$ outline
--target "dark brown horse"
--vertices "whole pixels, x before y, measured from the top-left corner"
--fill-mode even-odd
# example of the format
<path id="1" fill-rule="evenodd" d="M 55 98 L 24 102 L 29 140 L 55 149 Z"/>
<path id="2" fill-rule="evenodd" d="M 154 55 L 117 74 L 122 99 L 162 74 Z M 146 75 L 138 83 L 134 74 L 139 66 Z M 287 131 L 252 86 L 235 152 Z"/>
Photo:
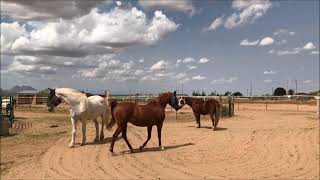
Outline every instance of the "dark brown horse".
<path id="1" fill-rule="evenodd" d="M 179 104 L 185 104 L 189 105 L 192 109 L 196 119 L 196 123 L 197 123 L 196 127 L 199 128 L 201 127 L 200 122 L 200 115 L 207 115 L 209 114 L 212 121 L 213 130 L 215 130 L 217 125 L 218 125 L 220 114 L 220 106 L 219 102 L 214 99 L 209 99 L 204 101 L 204 100 L 196 98 L 189 97 L 185 97 L 179 100 Z M 184 100 L 186 102 L 180 102 Z"/>
<path id="2" fill-rule="evenodd" d="M 110 148 L 110 152 L 114 153 L 113 152 L 114 145 L 115 141 L 120 133 L 122 133 L 122 136 L 132 153 L 133 149 L 126 136 L 127 130 L 127 123 L 129 122 L 136 126 L 147 127 L 148 135 L 147 139 L 141 147 L 140 145 L 140 151 L 144 148 L 151 137 L 152 128 L 154 125 L 157 126 L 159 145 L 162 149 L 161 140 L 161 132 L 163 124 L 165 117 L 165 108 L 169 103 L 174 109 L 179 110 L 180 108 L 177 101 L 176 92 L 172 93 L 168 92 L 160 94 L 158 98 L 154 101 L 149 102 L 145 105 L 137 105 L 134 103 L 129 102 L 121 103 L 117 104 L 117 102 L 113 100 L 110 104 L 111 108 L 112 119 L 108 126 L 110 129 L 116 122 L 117 128 L 113 135 L 112 142 Z"/>

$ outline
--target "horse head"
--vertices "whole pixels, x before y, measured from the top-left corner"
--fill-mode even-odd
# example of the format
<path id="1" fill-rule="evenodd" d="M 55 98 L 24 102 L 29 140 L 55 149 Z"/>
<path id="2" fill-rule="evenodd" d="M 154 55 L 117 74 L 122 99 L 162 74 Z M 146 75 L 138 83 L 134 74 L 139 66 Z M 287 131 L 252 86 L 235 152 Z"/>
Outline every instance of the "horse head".
<path id="1" fill-rule="evenodd" d="M 182 97 L 179 97 L 178 101 L 178 105 L 180 108 L 180 109 L 186 104 L 186 100 Z"/>
<path id="2" fill-rule="evenodd" d="M 168 104 L 176 110 L 179 110 L 180 108 L 178 104 L 178 100 L 176 96 L 176 91 L 172 92 L 174 93 L 169 92 L 160 94 L 159 96 L 159 100 L 160 104 L 164 107 Z"/>
<path id="3" fill-rule="evenodd" d="M 47 105 L 48 109 L 49 113 L 50 112 L 54 111 L 54 108 L 59 105 L 62 101 L 59 97 L 56 96 L 55 89 L 48 88 L 49 92 Z"/>

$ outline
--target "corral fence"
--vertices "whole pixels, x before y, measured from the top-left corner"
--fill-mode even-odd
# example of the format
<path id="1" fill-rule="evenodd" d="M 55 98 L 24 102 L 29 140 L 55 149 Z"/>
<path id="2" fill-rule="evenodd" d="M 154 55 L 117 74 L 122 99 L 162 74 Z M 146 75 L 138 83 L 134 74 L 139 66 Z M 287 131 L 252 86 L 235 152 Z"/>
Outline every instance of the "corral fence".
<path id="1" fill-rule="evenodd" d="M 189 96 L 187 97 L 199 98 L 204 100 L 209 99 L 215 99 L 219 102 L 221 106 L 222 116 L 233 116 L 235 110 L 241 110 L 245 111 L 249 109 L 251 110 L 253 109 L 259 111 L 259 110 L 263 111 L 282 110 L 286 111 L 287 110 L 294 111 L 301 112 L 309 111 L 316 112 L 319 118 L 319 112 L 320 107 L 319 96 L 303 95 L 288 95 L 286 96 L 240 96 L 242 97 L 234 96 Z M 47 97 L 39 96 L 28 97 L 21 96 L 16 97 L 16 107 L 27 107 L 31 109 L 46 108 L 47 101 Z M 133 102 L 139 104 L 144 104 L 152 100 L 153 100 L 158 96 L 150 95 L 109 95 L 109 101 L 115 100 L 120 101 Z M 63 104 L 59 105 L 57 109 L 68 109 L 69 105 Z M 260 104 L 259 109 L 257 105 L 257 104 Z"/>
<path id="2" fill-rule="evenodd" d="M 16 99 L 16 107 L 26 109 L 45 109 L 46 107 L 47 101 L 47 97 L 39 96 L 17 96 Z M 219 102 L 221 106 L 221 110 L 220 114 L 224 117 L 230 117 L 234 115 L 234 97 L 230 96 L 187 96 L 190 97 L 197 98 L 205 100 L 210 99 L 215 99 Z M 119 102 L 132 102 L 138 104 L 144 104 L 157 98 L 159 96 L 149 95 L 131 95 L 133 96 L 110 95 L 108 98 L 109 102 L 115 100 Z M 64 103 L 58 106 L 57 110 L 64 110 L 68 109 L 69 106 Z M 177 96 L 180 97 L 184 97 L 182 96 Z"/>

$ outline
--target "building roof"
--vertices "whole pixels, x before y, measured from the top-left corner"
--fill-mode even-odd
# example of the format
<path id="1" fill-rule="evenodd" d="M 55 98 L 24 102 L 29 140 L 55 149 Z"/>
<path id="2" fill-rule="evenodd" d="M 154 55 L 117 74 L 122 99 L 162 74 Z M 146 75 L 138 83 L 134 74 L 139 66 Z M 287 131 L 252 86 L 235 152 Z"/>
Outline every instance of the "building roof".
<path id="1" fill-rule="evenodd" d="M 18 92 L 18 94 L 35 94 L 38 92 L 35 90 L 25 90 Z"/>

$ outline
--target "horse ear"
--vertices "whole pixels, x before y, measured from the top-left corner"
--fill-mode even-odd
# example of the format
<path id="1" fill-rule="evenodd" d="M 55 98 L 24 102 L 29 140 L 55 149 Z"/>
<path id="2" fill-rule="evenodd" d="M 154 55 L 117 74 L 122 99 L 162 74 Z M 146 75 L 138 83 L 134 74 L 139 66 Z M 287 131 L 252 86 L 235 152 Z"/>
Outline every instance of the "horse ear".
<path id="1" fill-rule="evenodd" d="M 54 89 L 49 88 L 48 89 L 50 92 L 54 92 L 56 90 Z"/>
<path id="2" fill-rule="evenodd" d="M 173 94 L 174 94 L 175 97 L 176 95 L 176 91 L 175 90 Z"/>

